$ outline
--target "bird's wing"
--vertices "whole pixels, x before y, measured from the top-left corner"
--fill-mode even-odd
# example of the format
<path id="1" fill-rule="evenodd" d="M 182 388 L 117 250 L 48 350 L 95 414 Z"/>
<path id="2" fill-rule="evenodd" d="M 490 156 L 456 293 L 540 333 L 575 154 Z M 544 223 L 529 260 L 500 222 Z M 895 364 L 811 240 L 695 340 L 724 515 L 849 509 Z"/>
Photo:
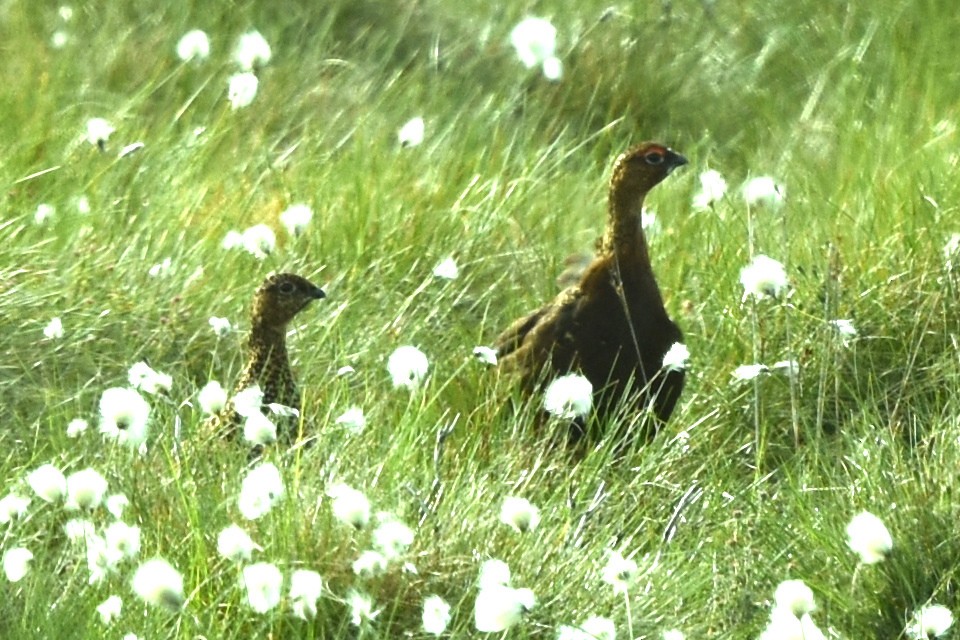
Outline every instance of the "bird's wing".
<path id="1" fill-rule="evenodd" d="M 520 370 L 528 378 L 536 378 L 547 364 L 559 371 L 567 370 L 571 366 L 575 353 L 572 336 L 575 314 L 582 294 L 578 286 L 566 288 L 553 300 L 537 311 L 518 320 L 500 336 L 496 344 L 504 347 L 505 351 L 498 351 L 501 368 L 507 370 Z"/>

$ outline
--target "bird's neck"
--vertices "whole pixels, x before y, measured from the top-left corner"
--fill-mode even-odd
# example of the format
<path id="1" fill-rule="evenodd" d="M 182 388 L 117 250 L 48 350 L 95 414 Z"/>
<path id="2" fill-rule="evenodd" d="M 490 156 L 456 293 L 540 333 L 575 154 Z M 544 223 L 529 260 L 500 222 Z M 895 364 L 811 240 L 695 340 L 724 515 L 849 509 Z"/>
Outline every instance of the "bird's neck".
<path id="1" fill-rule="evenodd" d="M 614 184 L 610 189 L 608 209 L 608 221 L 601 243 L 601 253 L 616 255 L 619 262 L 650 271 L 650 263 L 647 245 L 642 226 L 643 195 L 621 184 Z"/>
<path id="2" fill-rule="evenodd" d="M 261 374 L 266 371 L 283 371 L 289 367 L 285 330 L 254 325 L 251 331 L 248 342 L 248 363 L 243 377 L 251 382 L 265 382 L 260 380 Z"/>

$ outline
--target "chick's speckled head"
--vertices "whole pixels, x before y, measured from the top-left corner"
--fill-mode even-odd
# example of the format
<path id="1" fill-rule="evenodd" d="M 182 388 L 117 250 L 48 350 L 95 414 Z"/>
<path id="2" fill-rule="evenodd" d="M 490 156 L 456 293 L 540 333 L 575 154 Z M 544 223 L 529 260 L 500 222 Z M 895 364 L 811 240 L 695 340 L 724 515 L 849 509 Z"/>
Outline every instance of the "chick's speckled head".
<path id="1" fill-rule="evenodd" d="M 645 142 L 633 147 L 620 155 L 615 162 L 610 186 L 615 189 L 625 188 L 643 193 L 647 192 L 664 179 L 676 168 L 688 163 L 685 157 L 666 146 L 655 142 Z"/>
<path id="2" fill-rule="evenodd" d="M 282 330 L 289 321 L 312 301 L 326 297 L 324 291 L 303 277 L 294 274 L 282 273 L 269 276 L 258 289 L 255 295 L 252 314 L 252 323 L 254 327 Z"/>

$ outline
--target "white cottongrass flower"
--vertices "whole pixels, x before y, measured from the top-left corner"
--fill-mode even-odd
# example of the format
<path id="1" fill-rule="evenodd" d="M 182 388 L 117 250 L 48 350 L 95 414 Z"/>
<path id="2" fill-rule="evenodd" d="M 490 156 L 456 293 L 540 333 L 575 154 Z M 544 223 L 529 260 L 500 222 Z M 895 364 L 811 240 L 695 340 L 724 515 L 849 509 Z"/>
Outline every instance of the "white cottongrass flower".
<path id="1" fill-rule="evenodd" d="M 54 340 L 61 339 L 64 335 L 64 327 L 61 318 L 55 317 L 50 320 L 43 330 L 43 334 L 47 339 Z"/>
<path id="2" fill-rule="evenodd" d="M 473 349 L 473 354 L 480 363 L 492 366 L 496 366 L 498 362 L 498 355 L 495 349 L 485 346 L 478 346 Z"/>
<path id="3" fill-rule="evenodd" d="M 641 210 L 641 229 L 648 232 L 654 232 L 658 221 L 657 214 L 653 210 L 643 207 Z"/>
<path id="4" fill-rule="evenodd" d="M 244 567 L 242 574 L 242 584 L 245 591 L 247 604 L 258 613 L 266 613 L 279 605 L 282 593 L 283 577 L 277 566 L 271 563 L 261 562 Z"/>
<path id="5" fill-rule="evenodd" d="M 478 585 L 481 590 L 489 587 L 498 586 L 509 586 L 511 579 L 511 571 L 507 563 L 498 559 L 488 559 L 481 565 L 479 574 Z"/>
<path id="6" fill-rule="evenodd" d="M 128 633 L 123 636 L 122 640 L 143 640 L 140 638 L 135 634 L 131 632 L 132 633 Z"/>
<path id="7" fill-rule="evenodd" d="M 775 607 L 772 611 L 768 625 L 760 636 L 760 640 L 826 640 L 825 636 L 814 622 L 808 613 L 798 617 L 793 614 L 789 610 Z"/>
<path id="8" fill-rule="evenodd" d="M 247 417 L 253 414 L 261 411 L 263 397 L 264 393 L 256 383 L 255 385 L 242 390 L 234 395 L 233 400 L 234 410 L 242 417 Z"/>
<path id="9" fill-rule="evenodd" d="M 668 371 L 680 371 L 686 368 L 690 355 L 689 349 L 684 343 L 674 342 L 665 354 L 662 363 L 662 367 Z"/>
<path id="10" fill-rule="evenodd" d="M 556 81 L 562 77 L 562 63 L 556 55 L 556 43 L 557 31 L 550 21 L 542 18 L 528 17 L 519 22 L 511 31 L 510 40 L 520 61 L 529 69 L 540 65 L 547 80 Z"/>
<path id="11" fill-rule="evenodd" d="M 51 37 L 51 46 L 55 49 L 61 49 L 66 46 L 70 38 L 68 33 L 63 30 L 56 30 Z"/>
<path id="12" fill-rule="evenodd" d="M 102 536 L 92 534 L 85 539 L 86 547 L 86 559 L 89 572 L 88 584 L 93 585 L 101 583 L 111 575 L 117 572 L 117 568 L 124 555 L 121 551 L 109 545 Z"/>
<path id="13" fill-rule="evenodd" d="M 228 318 L 213 316 L 209 318 L 209 324 L 216 336 L 222 338 L 229 334 L 232 330 L 232 325 Z"/>
<path id="14" fill-rule="evenodd" d="M 439 262 L 434 268 L 432 272 L 433 276 L 438 278 L 452 280 L 457 279 L 459 275 L 459 268 L 455 260 L 452 256 L 448 256 Z"/>
<path id="15" fill-rule="evenodd" d="M 785 196 L 785 187 L 769 176 L 762 176 L 748 179 L 742 187 L 742 193 L 744 198 L 748 205 L 754 205 L 760 203 L 764 203 L 774 206 L 778 206 L 783 203 Z"/>
<path id="16" fill-rule="evenodd" d="M 525 613 L 533 609 L 536 603 L 535 593 L 530 589 L 505 586 L 492 585 L 480 589 L 476 599 L 474 614 L 475 627 L 481 632 L 498 633 L 508 629 L 520 621 Z"/>
<path id="17" fill-rule="evenodd" d="M 373 550 L 367 550 L 362 552 L 358 558 L 352 564 L 352 570 L 358 576 L 366 578 L 379 576 L 386 572 L 388 565 L 388 559 L 381 552 Z"/>
<path id="18" fill-rule="evenodd" d="M 699 177 L 701 185 L 701 190 L 693 197 L 693 204 L 694 208 L 702 210 L 708 208 L 723 198 L 727 191 L 727 183 L 720 172 L 711 169 L 701 173 Z"/>
<path id="19" fill-rule="evenodd" d="M 107 497 L 104 502 L 106 509 L 112 516 L 118 520 L 122 518 L 124 510 L 130 504 L 128 498 L 123 494 L 114 494 Z"/>
<path id="20" fill-rule="evenodd" d="M 540 514 L 539 509 L 524 498 L 512 496 L 504 499 L 501 508 L 499 517 L 501 522 L 509 526 L 519 533 L 535 530 L 540 522 Z"/>
<path id="21" fill-rule="evenodd" d="M 261 549 L 244 529 L 236 524 L 233 524 L 223 529 L 218 535 L 217 542 L 218 553 L 223 557 L 229 560 L 234 561 L 244 560 L 248 561 L 251 559 L 253 551 Z"/>
<path id="22" fill-rule="evenodd" d="M 82 215 L 87 215 L 92 211 L 91 205 L 89 199 L 86 195 L 82 195 L 75 199 L 75 205 L 78 213 Z"/>
<path id="23" fill-rule="evenodd" d="M 781 372 L 791 377 L 797 376 L 800 371 L 800 366 L 798 361 L 790 359 L 775 362 L 774 364 L 770 365 L 769 370 L 772 372 Z"/>
<path id="24" fill-rule="evenodd" d="M 670 629 L 672 630 L 667 630 L 662 633 L 662 640 L 685 640 L 685 635 L 680 630 L 674 629 Z M 611 635 L 611 640 L 613 638 Z"/>
<path id="25" fill-rule="evenodd" d="M 307 204 L 299 203 L 290 206 L 281 213 L 279 217 L 281 223 L 289 234 L 294 237 L 300 236 L 313 219 L 313 211 Z"/>
<path id="26" fill-rule="evenodd" d="M 590 413 L 593 401 L 593 386 L 587 378 L 578 374 L 568 374 L 557 378 L 550 383 L 545 391 L 543 406 L 546 411 L 555 417 L 563 419 L 572 419 L 584 417 Z"/>
<path id="27" fill-rule="evenodd" d="M 150 367 L 145 361 L 140 361 L 131 366 L 128 372 L 128 382 L 134 388 L 145 392 L 152 395 L 157 393 L 161 390 L 170 391 L 172 384 L 172 377 L 168 374 L 157 371 Z"/>
<path id="28" fill-rule="evenodd" d="M 140 548 L 140 541 L 141 531 L 139 527 L 133 525 L 129 525 L 120 521 L 115 521 L 106 527 L 104 531 L 104 537 L 109 548 L 116 552 L 118 556 L 126 558 L 134 558 L 139 554 Z"/>
<path id="29" fill-rule="evenodd" d="M 86 123 L 86 138 L 89 143 L 99 148 L 103 151 L 106 143 L 110 137 L 116 130 L 106 119 L 100 118 L 91 118 Z"/>
<path id="30" fill-rule="evenodd" d="M 745 364 L 737 367 L 732 374 L 735 382 L 739 382 L 752 380 L 764 373 L 769 372 L 769 368 L 765 365 L 761 364 Z"/>
<path id="31" fill-rule="evenodd" d="M 227 233 L 221 243 L 221 247 L 226 250 L 230 250 L 243 247 L 243 233 L 231 229 Z"/>
<path id="32" fill-rule="evenodd" d="M 89 427 L 88 421 L 82 418 L 75 418 L 68 423 L 66 430 L 66 435 L 71 438 L 75 438 L 85 432 Z"/>
<path id="33" fill-rule="evenodd" d="M 403 125 L 398 132 L 398 140 L 401 147 L 414 147 L 418 146 L 423 142 L 425 134 L 425 123 L 423 117 L 414 117 Z"/>
<path id="34" fill-rule="evenodd" d="M 66 478 L 62 471 L 52 464 L 44 464 L 31 472 L 27 477 L 28 484 L 38 497 L 49 503 L 55 502 L 62 498 L 67 492 L 67 483 Z"/>
<path id="35" fill-rule="evenodd" d="M 279 471 L 274 464 L 267 462 L 259 465 L 248 471 L 242 482 L 240 495 L 238 499 L 238 506 L 241 513 L 247 520 L 256 520 L 267 514 L 272 508 L 284 495 L 284 485 Z"/>
<path id="36" fill-rule="evenodd" d="M 211 380 L 202 388 L 198 394 L 198 403 L 202 411 L 206 415 L 213 415 L 218 413 L 223 409 L 226 404 L 228 396 L 226 391 L 220 383 L 215 380 Z"/>
<path id="37" fill-rule="evenodd" d="M 625 558 L 619 551 L 610 551 L 607 562 L 602 571 L 602 580 L 612 586 L 615 594 L 625 593 L 629 590 L 630 584 L 636 576 L 638 572 L 638 565 L 634 560 Z"/>
<path id="38" fill-rule="evenodd" d="M 262 260 L 275 250 L 276 246 L 276 235 L 272 228 L 265 224 L 261 223 L 247 228 L 242 235 L 242 246 L 245 250 L 256 258 Z"/>
<path id="39" fill-rule="evenodd" d="M 910 640 L 927 640 L 931 638 L 943 637 L 952 625 L 954 620 L 953 614 L 947 607 L 940 605 L 925 605 L 914 613 L 912 620 L 907 626 L 905 632 Z"/>
<path id="40" fill-rule="evenodd" d="M 11 548 L 4 552 L 2 559 L 3 570 L 8 581 L 13 582 L 18 582 L 26 576 L 30 569 L 29 564 L 34 558 L 33 553 L 24 547 Z"/>
<path id="41" fill-rule="evenodd" d="M 880 518 L 869 512 L 863 511 L 852 518 L 846 529 L 848 547 L 858 555 L 864 564 L 873 564 L 883 560 L 893 547 L 892 536 Z"/>
<path id="42" fill-rule="evenodd" d="M 335 424 L 342 426 L 349 432 L 355 435 L 362 433 L 366 426 L 367 422 L 363 409 L 357 406 L 351 406 L 335 419 Z"/>
<path id="43" fill-rule="evenodd" d="M 428 373 L 429 361 L 426 355 L 419 349 L 413 346 L 406 345 L 397 348 L 388 358 L 387 368 L 392 379 L 394 388 L 404 387 L 413 390 L 419 387 Z"/>
<path id="44" fill-rule="evenodd" d="M 294 614 L 301 619 L 306 620 L 314 618 L 317 612 L 317 602 L 323 591 L 323 581 L 321 576 L 317 571 L 302 569 L 297 569 L 292 574 L 289 594 Z"/>
<path id="45" fill-rule="evenodd" d="M 52 205 L 46 203 L 42 203 L 38 205 L 34 215 L 34 222 L 38 225 L 42 225 L 55 216 L 56 210 Z"/>
<path id="46" fill-rule="evenodd" d="M 100 416 L 99 431 L 106 438 L 128 446 L 135 449 L 145 442 L 148 432 L 148 426 L 151 408 L 145 399 L 134 389 L 118 387 L 113 387 L 104 391 L 99 404 Z"/>
<path id="47" fill-rule="evenodd" d="M 204 60 L 210 56 L 210 41 L 208 35 L 203 31 L 199 29 L 195 29 L 188 32 L 181 37 L 176 46 L 176 53 L 179 59 L 183 61 L 198 60 Z"/>
<path id="48" fill-rule="evenodd" d="M 788 278 L 783 264 L 776 260 L 762 254 L 754 257 L 749 264 L 740 271 L 740 281 L 744 289 L 743 300 L 750 296 L 761 298 L 768 296 L 776 298 L 788 288 Z"/>
<path id="49" fill-rule="evenodd" d="M 103 625 L 110 625 L 113 621 L 121 615 L 122 605 L 122 600 L 120 596 L 112 595 L 95 608 L 100 617 Z"/>
<path id="50" fill-rule="evenodd" d="M 851 341 L 857 337 L 858 332 L 851 319 L 838 319 L 830 321 L 830 323 L 838 332 L 844 345 L 849 345 Z"/>
<path id="51" fill-rule="evenodd" d="M 165 257 L 161 262 L 153 265 L 148 271 L 148 276 L 155 278 L 168 275 L 171 271 L 172 265 L 172 259 L 169 257 Z"/>
<path id="52" fill-rule="evenodd" d="M 23 497 L 12 493 L 0 499 L 0 525 L 7 524 L 12 520 L 20 518 L 25 513 L 31 502 L 30 498 Z"/>
<path id="53" fill-rule="evenodd" d="M 332 509 L 334 517 L 341 522 L 352 526 L 357 529 L 364 528 L 369 522 L 371 514 L 371 506 L 368 498 L 364 493 L 345 484 L 339 483 L 330 487 L 326 493 L 332 500 Z"/>
<path id="54" fill-rule="evenodd" d="M 351 619 L 354 626 L 360 627 L 365 623 L 373 620 L 379 615 L 380 611 L 373 608 L 374 604 L 371 597 L 356 590 L 351 590 L 347 595 L 347 603 L 351 612 Z"/>
<path id="55" fill-rule="evenodd" d="M 388 519 L 379 524 L 377 528 L 372 532 L 372 542 L 374 547 L 382 553 L 390 561 L 403 555 L 414 541 L 414 531 L 400 520 Z"/>
<path id="56" fill-rule="evenodd" d="M 66 478 L 66 488 L 67 496 L 66 505 L 67 510 L 94 509 L 101 504 L 108 489 L 108 482 L 100 473 L 90 467 L 73 473 Z"/>
<path id="57" fill-rule="evenodd" d="M 247 416 L 244 422 L 243 433 L 245 441 L 251 444 L 259 446 L 269 444 L 277 441 L 277 425 L 265 415 L 259 412 L 254 412 Z"/>
<path id="58" fill-rule="evenodd" d="M 435 595 L 431 595 L 425 599 L 423 604 L 422 623 L 425 632 L 432 635 L 438 636 L 444 633 L 451 619 L 451 608 L 449 604 L 439 596 Z"/>
<path id="59" fill-rule="evenodd" d="M 801 580 L 796 579 L 782 581 L 777 587 L 774 594 L 775 607 L 788 610 L 795 616 L 799 617 L 807 613 L 812 613 L 816 608 L 813 591 Z"/>
<path id="60" fill-rule="evenodd" d="M 228 87 L 227 96 L 233 110 L 247 107 L 252 103 L 256 96 L 259 85 L 259 81 L 256 75 L 251 72 L 242 72 L 231 75 L 228 79 Z"/>
<path id="61" fill-rule="evenodd" d="M 86 519 L 76 518 L 66 522 L 64 526 L 64 531 L 67 538 L 71 543 L 85 542 L 96 535 L 96 527 L 92 522 Z"/>
<path id="62" fill-rule="evenodd" d="M 616 636 L 616 627 L 614 621 L 609 618 L 597 616 L 592 616 L 577 627 L 567 626 L 560 626 L 557 640 L 615 640 Z"/>
<path id="63" fill-rule="evenodd" d="M 139 597 L 150 605 L 163 606 L 174 611 L 178 611 L 184 602 L 183 577 L 169 562 L 162 558 L 154 558 L 139 566 L 132 579 L 132 588 Z"/>
<path id="64" fill-rule="evenodd" d="M 269 63 L 272 56 L 272 50 L 264 37 L 259 31 L 253 30 L 242 35 L 239 39 L 232 58 L 243 71 L 251 71 L 256 66 L 261 66 Z"/>

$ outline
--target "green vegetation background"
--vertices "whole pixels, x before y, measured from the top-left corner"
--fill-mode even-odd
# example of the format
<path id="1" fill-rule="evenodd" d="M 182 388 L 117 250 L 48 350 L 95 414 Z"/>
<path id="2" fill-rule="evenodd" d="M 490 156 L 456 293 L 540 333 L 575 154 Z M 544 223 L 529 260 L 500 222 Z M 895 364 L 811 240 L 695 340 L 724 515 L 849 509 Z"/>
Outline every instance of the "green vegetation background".
<path id="1" fill-rule="evenodd" d="M 21 583 L 0 585 L 0 636 L 5 638 L 196 637 L 354 637 L 341 597 L 358 583 L 349 566 L 368 541 L 333 522 L 322 489 L 334 478 L 364 489 L 375 504 L 419 525 L 411 556 L 420 574 L 392 573 L 362 586 L 383 611 L 364 637 L 418 637 L 421 598 L 437 592 L 454 605 L 453 636 L 470 636 L 477 567 L 488 556 L 508 561 L 518 585 L 533 587 L 541 603 L 510 637 L 553 637 L 557 626 L 604 614 L 642 638 L 676 627 L 692 638 L 754 638 L 765 625 L 773 588 L 784 578 L 803 578 L 818 596 L 817 623 L 845 638 L 897 638 L 913 609 L 931 600 L 957 610 L 960 315 L 956 276 L 945 269 L 942 246 L 957 230 L 960 25 L 950 0 L 607 3 L 409 1 L 82 3 L 68 24 L 58 17 L 57 4 L 2 0 L 0 7 L 0 398 L 0 477 L 15 490 L 28 470 L 51 460 L 71 470 L 93 465 L 132 500 L 128 518 L 143 527 L 143 556 L 164 555 L 184 572 L 191 598 L 181 617 L 143 610 L 124 580 L 88 588 L 85 567 L 62 540 L 63 512 L 35 501 L 26 519 L 3 529 L 3 548 L 25 543 L 36 554 L 32 573 Z M 602 227 L 606 177 L 615 153 L 644 138 L 665 141 L 692 160 L 650 197 L 660 228 L 650 240 L 657 277 L 693 356 L 682 406 L 655 442 L 615 464 L 605 446 L 572 462 L 531 428 L 532 410 L 514 410 L 512 390 L 470 359 L 472 346 L 488 343 L 508 321 L 552 295 L 566 254 L 589 248 Z M 229 385 L 239 372 L 246 306 L 256 285 L 271 270 L 293 270 L 324 284 L 330 297 L 301 316 L 292 348 L 318 447 L 278 458 L 292 495 L 275 514 L 248 527 L 267 560 L 319 570 L 330 588 L 315 624 L 244 609 L 232 567 L 216 557 L 216 533 L 239 518 L 234 501 L 246 458 L 238 449 L 189 447 L 200 417 L 187 402 L 211 376 Z M 125 383 L 127 367 L 141 359 L 174 376 L 173 392 L 154 404 L 150 454 L 140 459 L 103 445 L 94 430 L 75 442 L 64 434 L 72 417 L 94 418 L 102 390 Z M 557 84 L 521 67 L 507 41 L 513 24 L 530 14 L 549 17 L 557 28 L 565 75 Z M 274 49 L 252 106 L 232 112 L 225 98 L 231 50 L 241 32 L 260 29 Z M 785 262 L 795 291 L 789 302 L 740 303 L 739 269 L 757 252 Z M 860 568 L 845 544 L 843 527 L 862 508 L 880 515 L 894 534 L 895 554 L 881 565 Z M 401 344 L 416 344 L 431 357 L 431 380 L 418 395 L 391 390 L 384 359 Z M 266 262 L 219 248 L 225 232 L 261 222 L 277 228 L 281 246 Z M 608 547 L 636 553 L 644 573 L 626 603 L 598 578 Z M 497 522 L 497 505 L 507 494 L 528 497 L 544 511 L 540 529 L 521 537 Z M 748 210 L 735 190 L 745 177 L 765 174 L 787 185 L 784 208 Z M 705 168 L 718 168 L 735 188 L 713 211 L 695 212 L 689 204 Z M 737 364 L 799 360 L 800 374 L 731 385 Z M 178 38 L 193 27 L 209 32 L 214 52 L 204 64 L 182 64 L 173 53 Z M 285 238 L 276 216 L 294 202 L 309 202 L 317 215 L 303 238 Z M 104 154 L 82 140 L 85 121 L 104 116 L 118 128 Z M 353 403 L 364 408 L 371 423 L 361 436 L 347 436 L 332 421 Z M 93 608 L 113 592 L 125 597 L 124 615 L 105 632 Z M 395 132 L 417 114 L 426 119 L 426 142 L 400 150 Z M 206 324 L 210 315 L 230 317 L 242 330 L 219 342 Z M 430 276 L 434 264 L 455 255 L 462 277 L 449 283 Z M 844 347 L 828 321 L 852 317 L 860 337 Z M 41 330 L 54 315 L 63 318 L 65 338 L 45 341 Z M 55 219 L 39 227 L 32 216 L 40 202 L 56 206 Z M 151 279 L 148 268 L 170 256 L 172 274 Z M 120 146 L 143 140 L 144 150 L 118 160 Z M 173 449 L 175 416 L 182 421 L 184 448 Z M 63 50 L 49 46 L 58 28 L 70 36 Z M 93 205 L 89 216 L 74 208 L 81 194 Z M 333 375 L 346 363 L 358 369 L 348 380 Z M 434 456 L 438 430 L 455 427 Z"/>

